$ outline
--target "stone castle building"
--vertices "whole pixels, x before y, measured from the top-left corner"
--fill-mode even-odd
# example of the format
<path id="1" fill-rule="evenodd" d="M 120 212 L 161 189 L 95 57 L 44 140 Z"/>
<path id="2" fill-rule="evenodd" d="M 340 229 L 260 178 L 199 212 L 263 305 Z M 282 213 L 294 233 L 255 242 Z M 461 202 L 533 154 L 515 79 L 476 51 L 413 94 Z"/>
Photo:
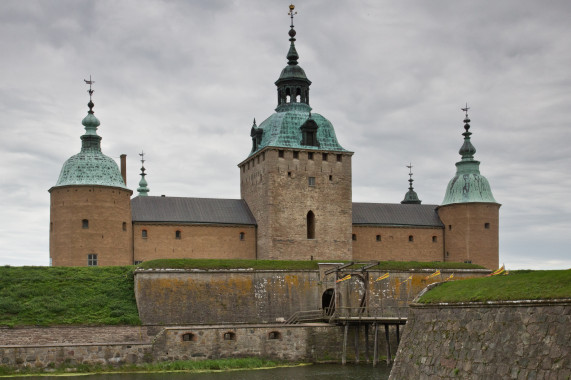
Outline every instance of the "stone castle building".
<path id="1" fill-rule="evenodd" d="M 50 261 L 53 266 L 127 265 L 158 258 L 192 258 L 304 260 L 398 260 L 471 262 L 492 269 L 498 268 L 499 204 L 494 200 L 488 181 L 479 173 L 479 162 L 474 159 L 475 149 L 471 142 L 470 121 L 466 110 L 464 142 L 460 150 L 461 160 L 456 163 L 456 174 L 448 184 L 442 205 L 423 205 L 414 191 L 411 177 L 409 190 L 400 204 L 352 202 L 352 152 L 343 148 L 337 140 L 333 126 L 325 117 L 312 111 L 309 100 L 310 81 L 298 63 L 292 14 L 287 65 L 277 79 L 277 106 L 276 111 L 258 126 L 255 121 L 251 128 L 252 148 L 250 154 L 239 164 L 241 199 L 216 199 L 149 196 L 143 165 L 137 196 L 126 186 L 125 155 L 121 156 L 121 171 L 114 160 L 102 154 L 97 128 L 100 124 L 93 111 L 94 105 L 90 98 L 88 115 L 81 121 L 85 128 L 80 152 L 66 161 L 56 184 L 49 190 L 51 197 L 50 232 Z"/>

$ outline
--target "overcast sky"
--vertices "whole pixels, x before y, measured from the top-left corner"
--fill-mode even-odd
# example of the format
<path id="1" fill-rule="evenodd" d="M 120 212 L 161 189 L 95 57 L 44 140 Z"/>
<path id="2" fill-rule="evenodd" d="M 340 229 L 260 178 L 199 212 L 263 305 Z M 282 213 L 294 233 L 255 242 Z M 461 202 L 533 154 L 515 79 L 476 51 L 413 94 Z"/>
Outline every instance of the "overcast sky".
<path id="1" fill-rule="evenodd" d="M 454 176 L 463 130 L 461 106 L 469 102 L 472 138 L 481 172 L 489 181 L 500 208 L 500 262 L 511 268 L 558 269 L 571 268 L 571 128 L 571 2 L 564 0 L 544 2 L 525 0 L 481 1 L 430 0 L 388 1 L 311 0 L 297 3 L 295 22 L 299 62 L 312 82 L 310 105 L 334 124 L 340 145 L 353 152 L 353 201 L 399 203 L 409 187 L 406 165 L 412 161 L 416 190 L 424 204 L 441 204 L 448 181 Z M 101 120 L 102 152 L 116 159 L 124 152 L 128 157 L 128 186 L 136 191 L 140 164 L 138 154 L 144 148 L 150 195 L 239 198 L 239 164 L 251 151 L 250 128 L 254 116 L 259 124 L 273 113 L 277 104 L 275 82 L 287 60 L 289 21 L 287 0 L 133 1 L 45 1 L 1 0 L 0 5 L 0 216 L 0 265 L 49 265 L 49 193 L 66 159 L 79 152 L 88 95 L 83 79 L 93 75 L 95 115 Z"/>

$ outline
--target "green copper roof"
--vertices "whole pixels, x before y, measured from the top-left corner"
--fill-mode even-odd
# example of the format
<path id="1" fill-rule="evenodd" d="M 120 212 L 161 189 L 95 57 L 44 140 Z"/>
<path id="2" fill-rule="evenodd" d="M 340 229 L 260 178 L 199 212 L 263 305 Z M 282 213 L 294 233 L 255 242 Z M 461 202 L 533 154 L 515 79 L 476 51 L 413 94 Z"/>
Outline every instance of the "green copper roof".
<path id="1" fill-rule="evenodd" d="M 279 111 L 273 114 L 260 124 L 258 128 L 263 130 L 262 139 L 256 150 L 252 151 L 252 154 L 267 146 L 304 149 L 327 150 L 345 152 L 346 150 L 338 143 L 333 126 L 327 119 L 319 114 L 311 113 L 311 118 L 318 124 L 317 135 L 317 139 L 319 143 L 319 147 L 313 146 L 302 145 L 302 133 L 300 128 L 307 120 L 310 116 L 311 107 L 306 104 L 300 103 L 288 103 L 279 107 Z"/>
<path id="2" fill-rule="evenodd" d="M 470 125 L 469 124 L 470 120 L 466 114 L 464 129 L 466 130 L 463 134 L 464 138 L 464 142 L 459 152 L 462 157 L 461 161 L 456 163 L 457 170 L 455 175 L 448 184 L 445 196 L 442 205 L 461 203 L 482 202 L 497 203 L 493 196 L 490 186 L 486 178 L 480 174 L 479 168 L 480 162 L 474 159 L 474 155 L 476 151 L 470 140 L 471 131 L 469 132 Z"/>
<path id="3" fill-rule="evenodd" d="M 100 124 L 99 120 L 92 114 L 93 102 L 89 102 L 90 110 L 88 114 L 81 122 L 85 127 L 85 134 L 81 137 L 82 143 L 81 152 L 69 158 L 64 164 L 55 187 L 73 185 L 96 185 L 117 187 L 127 189 L 117 164 L 113 159 L 107 156 L 102 153 L 100 144 L 101 138 L 97 133 L 97 128 Z"/>
<path id="4" fill-rule="evenodd" d="M 252 139 L 252 149 L 250 155 L 266 147 L 278 147 L 300 149 L 324 150 L 346 152 L 344 148 L 338 143 L 333 126 L 328 120 L 319 114 L 312 113 L 309 104 L 309 88 L 311 84 L 304 71 L 298 64 L 299 56 L 295 47 L 295 38 L 296 32 L 293 24 L 294 6 L 290 4 L 291 23 L 289 33 L 290 46 L 287 55 L 288 62 L 275 83 L 278 94 L 278 105 L 274 114 L 269 117 L 258 126 L 254 123 L 250 131 Z"/>

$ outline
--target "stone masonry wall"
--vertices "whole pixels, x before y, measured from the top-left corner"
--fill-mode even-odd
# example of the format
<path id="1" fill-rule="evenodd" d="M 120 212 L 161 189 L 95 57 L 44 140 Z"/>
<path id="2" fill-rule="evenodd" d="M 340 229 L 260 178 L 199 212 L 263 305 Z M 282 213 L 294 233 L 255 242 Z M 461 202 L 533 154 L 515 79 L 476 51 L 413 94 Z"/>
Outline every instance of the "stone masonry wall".
<path id="1" fill-rule="evenodd" d="M 527 301 L 475 303 L 457 305 L 449 304 L 422 305 L 412 303 L 407 324 L 390 377 L 395 380 L 410 379 L 569 379 L 571 375 L 571 300 Z"/>

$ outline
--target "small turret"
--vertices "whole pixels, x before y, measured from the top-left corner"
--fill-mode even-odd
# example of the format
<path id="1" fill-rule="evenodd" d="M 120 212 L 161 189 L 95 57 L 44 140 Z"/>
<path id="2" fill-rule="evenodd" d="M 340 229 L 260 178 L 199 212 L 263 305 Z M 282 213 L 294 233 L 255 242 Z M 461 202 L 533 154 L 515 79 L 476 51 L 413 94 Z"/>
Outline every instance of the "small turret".
<path id="1" fill-rule="evenodd" d="M 405 167 L 409 168 L 409 188 L 401 204 L 421 204 L 421 200 L 419 199 L 417 194 L 414 190 L 412 184 L 414 180 L 412 178 L 413 173 L 412 172 L 412 167 L 413 167 L 411 163 Z"/>

